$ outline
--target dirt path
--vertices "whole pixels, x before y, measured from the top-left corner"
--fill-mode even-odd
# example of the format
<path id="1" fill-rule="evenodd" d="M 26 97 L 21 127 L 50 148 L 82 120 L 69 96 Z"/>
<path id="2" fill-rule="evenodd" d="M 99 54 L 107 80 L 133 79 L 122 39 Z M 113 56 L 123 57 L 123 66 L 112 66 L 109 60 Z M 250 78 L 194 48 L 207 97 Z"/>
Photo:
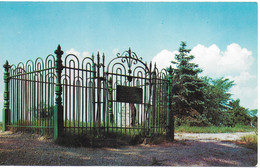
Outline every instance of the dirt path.
<path id="1" fill-rule="evenodd" d="M 47 140 L 35 135 L 31 135 L 18 133 L 5 132 L 0 134 L 0 165 L 50 165 L 54 166 L 58 165 L 77 166 L 83 165 L 90 166 L 96 166 L 100 165 L 107 166 L 160 166 L 158 165 L 167 166 L 252 166 L 256 165 L 257 159 L 257 153 L 253 150 L 238 146 L 234 143 L 228 141 L 233 140 L 237 140 L 246 133 L 218 134 L 188 134 L 184 133 L 180 134 L 176 134 L 176 141 L 172 143 L 163 143 L 159 145 L 148 145 L 128 146 L 120 148 L 68 148 L 55 145 L 51 140 Z"/>
<path id="2" fill-rule="evenodd" d="M 219 141 L 233 141 L 240 140 L 242 136 L 253 134 L 255 134 L 255 132 L 236 132 L 234 133 L 198 133 L 175 133 L 175 139 L 180 140 L 190 140 L 207 141 L 207 140 L 210 141 L 214 140 Z"/>

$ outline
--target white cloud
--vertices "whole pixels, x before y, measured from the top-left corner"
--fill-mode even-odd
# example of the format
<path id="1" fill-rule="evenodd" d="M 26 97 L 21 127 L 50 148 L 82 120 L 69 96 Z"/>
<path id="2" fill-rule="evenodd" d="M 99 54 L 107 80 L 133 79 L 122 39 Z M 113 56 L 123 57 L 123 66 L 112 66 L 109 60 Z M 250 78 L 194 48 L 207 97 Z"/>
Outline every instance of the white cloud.
<path id="1" fill-rule="evenodd" d="M 255 75 L 253 75 L 248 72 L 242 72 L 237 76 L 227 76 L 227 78 L 235 82 L 235 87 L 234 85 L 231 89 L 231 93 L 233 94 L 233 98 L 235 99 L 239 98 L 242 106 L 252 109 L 256 109 L 257 107 L 258 97 L 257 92 L 258 94 L 257 80 L 257 76 Z M 253 87 L 252 85 L 253 83 Z"/>
<path id="2" fill-rule="evenodd" d="M 226 51 L 222 52 L 223 51 L 220 51 L 219 47 L 214 44 L 209 47 L 206 47 L 200 44 L 196 46 L 191 50 L 191 55 L 192 53 L 195 57 L 194 62 L 198 64 L 203 70 L 203 74 L 210 75 L 214 74 L 215 75 L 224 75 L 228 73 L 234 73 L 241 72 L 249 70 L 249 69 L 253 62 L 252 52 L 247 50 L 246 48 L 241 48 L 241 46 L 235 43 L 231 43 L 233 44 L 228 45 Z"/>
<path id="3" fill-rule="evenodd" d="M 218 77 L 223 76 L 235 82 L 235 86 L 231 88 L 232 97 L 235 99 L 239 98 L 241 105 L 247 108 L 257 108 L 257 76 L 249 73 L 250 67 L 254 60 L 252 56 L 252 52 L 245 48 L 243 48 L 239 45 L 235 43 L 231 43 L 233 44 L 228 45 L 226 51 L 221 51 L 218 46 L 214 44 L 209 47 L 206 47 L 200 44 L 194 47 L 191 52 L 195 57 L 194 62 L 198 64 L 203 70 L 202 75 L 208 75 L 214 78 Z"/>
<path id="4" fill-rule="evenodd" d="M 222 67 L 226 67 L 224 68 L 228 70 L 239 71 L 244 71 L 248 70 L 253 62 L 252 52 L 247 50 L 246 48 L 241 48 L 238 44 L 234 43 L 228 46 L 226 51 L 223 54 L 223 58 L 222 56 L 219 62 Z"/>
<path id="5" fill-rule="evenodd" d="M 248 81 L 252 79 L 256 79 L 257 78 L 256 76 L 251 74 L 248 72 L 242 72 L 238 75 L 240 76 L 234 76 L 236 77 L 231 76 L 227 76 L 227 78 L 233 81 L 235 81 L 235 84 L 240 85 L 247 84 Z"/>
<path id="6" fill-rule="evenodd" d="M 154 57 L 153 56 L 152 62 L 155 63 L 156 61 L 156 65 L 159 70 L 165 68 L 169 67 L 171 65 L 173 68 L 173 64 L 170 62 L 174 60 L 174 57 L 176 53 L 177 55 L 178 51 L 174 51 L 172 52 L 165 49 L 160 52 Z"/>
<path id="7" fill-rule="evenodd" d="M 213 78 L 224 77 L 228 78 L 234 81 L 236 85 L 232 87 L 230 92 L 233 94 L 233 99 L 239 98 L 242 106 L 252 109 L 257 107 L 257 76 L 250 74 L 250 67 L 254 60 L 252 56 L 252 52 L 245 48 L 242 48 L 239 44 L 233 43 L 227 46 L 226 51 L 221 51 L 218 46 L 214 44 L 208 47 L 200 44 L 196 46 L 191 50 L 191 54 L 195 56 L 193 62 L 198 64 L 201 69 L 202 67 L 203 71 L 201 75 L 205 76 L 207 75 Z M 157 66 L 159 69 L 167 67 L 174 64 L 169 63 L 174 59 L 174 55 L 178 53 L 178 51 L 171 51 L 164 49 L 155 56 L 151 61 L 156 62 Z"/>
<path id="8" fill-rule="evenodd" d="M 81 55 L 79 54 L 81 53 L 77 51 L 73 48 L 72 48 L 66 51 L 67 56 L 69 54 L 73 54 L 77 56 Z"/>
<path id="9" fill-rule="evenodd" d="M 87 51 L 85 51 L 81 53 L 78 51 L 77 51 L 73 48 L 70 49 L 65 52 L 66 54 L 67 55 L 72 54 L 76 55 L 76 56 L 81 64 L 81 62 L 82 62 L 85 57 L 91 57 L 90 53 Z M 71 56 L 69 59 L 70 60 L 75 60 L 73 61 L 77 62 L 76 58 Z"/>
<path id="10" fill-rule="evenodd" d="M 258 91 L 258 87 L 254 87 L 254 88 L 246 86 L 245 86 L 236 85 L 232 87 L 230 91 L 233 95 L 233 99 L 240 99 L 240 105 L 250 109 L 257 109 L 258 99 L 258 94 L 257 96 Z"/>
<path id="11" fill-rule="evenodd" d="M 86 51 L 85 50 L 82 54 L 83 57 L 91 57 L 90 53 Z"/>
<path id="12" fill-rule="evenodd" d="M 200 45 L 198 45 L 192 49 L 191 54 L 195 55 L 194 62 L 200 65 L 198 66 L 203 69 L 204 73 L 206 72 L 210 74 L 212 73 L 216 73 L 217 68 L 215 67 L 219 66 L 217 63 L 221 57 L 221 52 L 219 48 L 215 45 L 214 44 L 212 45 L 208 48 L 204 46 L 199 44 Z"/>

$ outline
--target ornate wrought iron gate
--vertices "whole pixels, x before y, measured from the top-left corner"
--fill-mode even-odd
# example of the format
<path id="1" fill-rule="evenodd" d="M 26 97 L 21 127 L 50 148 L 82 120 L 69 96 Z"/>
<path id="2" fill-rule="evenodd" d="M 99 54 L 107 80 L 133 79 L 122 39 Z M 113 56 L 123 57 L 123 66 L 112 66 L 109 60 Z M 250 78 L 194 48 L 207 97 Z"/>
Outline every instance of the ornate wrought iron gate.
<path id="1" fill-rule="evenodd" d="M 124 52 L 113 59 L 105 67 L 105 56 L 98 53 L 96 58 L 92 55 L 81 60 L 76 55 L 70 54 L 62 58 L 63 52 L 59 45 L 55 52 L 56 56 L 50 55 L 45 59 L 37 58 L 35 62 L 28 60 L 26 64 L 20 63 L 16 66 L 10 66 L 7 61 L 4 66 L 5 70 L 4 78 L 5 84 L 3 119 L 3 130 L 14 128 L 23 131 L 27 131 L 45 134 L 52 134 L 56 140 L 61 134 L 84 134 L 99 135 L 100 133 L 113 132 L 122 134 L 150 136 L 156 134 L 162 134 L 166 132 L 172 137 L 173 125 L 171 107 L 171 69 L 169 73 L 164 68 L 160 73 L 155 65 L 144 63 L 140 57 L 130 49 Z"/>
<path id="2" fill-rule="evenodd" d="M 112 123 L 111 128 L 115 129 L 118 131 L 125 133 L 129 132 L 133 134 L 140 133 L 150 136 L 154 133 L 162 133 L 165 129 L 166 125 L 167 107 L 168 81 L 166 77 L 167 73 L 166 71 L 159 73 L 156 65 L 152 70 L 152 64 L 149 66 L 145 63 L 130 49 L 129 50 L 117 55 L 118 56 L 110 61 L 107 67 L 107 77 L 110 83 L 109 101 L 111 105 L 109 109 L 110 122 Z"/>

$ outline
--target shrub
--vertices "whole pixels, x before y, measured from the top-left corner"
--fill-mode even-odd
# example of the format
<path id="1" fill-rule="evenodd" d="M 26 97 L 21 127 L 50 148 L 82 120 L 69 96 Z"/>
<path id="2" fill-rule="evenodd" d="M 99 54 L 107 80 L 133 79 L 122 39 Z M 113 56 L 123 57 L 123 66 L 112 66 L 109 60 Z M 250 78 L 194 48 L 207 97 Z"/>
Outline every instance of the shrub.
<path id="1" fill-rule="evenodd" d="M 189 126 L 194 127 L 192 126 L 203 127 L 212 126 L 212 124 L 210 124 L 210 123 L 205 117 L 201 116 L 192 117 L 188 116 L 190 117 L 186 117 L 180 118 L 176 117 L 175 120 L 174 125 L 178 127 L 179 126 Z"/>

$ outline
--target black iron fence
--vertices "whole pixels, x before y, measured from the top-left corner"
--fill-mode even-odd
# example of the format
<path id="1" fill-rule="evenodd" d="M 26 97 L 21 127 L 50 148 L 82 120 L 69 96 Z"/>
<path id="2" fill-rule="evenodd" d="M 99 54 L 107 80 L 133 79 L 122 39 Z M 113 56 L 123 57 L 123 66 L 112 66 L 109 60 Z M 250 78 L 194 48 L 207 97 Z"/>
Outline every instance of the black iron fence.
<path id="1" fill-rule="evenodd" d="M 171 106 L 171 97 L 172 69 L 159 71 L 155 65 L 144 63 L 136 53 L 129 50 L 119 54 L 105 66 L 105 56 L 98 53 L 96 57 L 86 57 L 82 60 L 72 53 L 62 58 L 63 52 L 60 46 L 55 51 L 56 56 L 52 55 L 48 55 L 45 60 L 38 58 L 34 61 L 29 60 L 25 64 L 20 63 L 16 66 L 6 62 L 4 66 L 5 70 L 4 77 L 5 87 L 4 98 L 3 121 L 3 130 L 12 129 L 47 135 L 53 135 L 55 140 L 62 135 L 70 134 L 91 135 L 98 135 L 111 132 L 115 133 L 131 135 L 142 135 L 147 137 L 157 134 L 167 134 L 169 139 L 173 139 L 173 120 Z"/>

